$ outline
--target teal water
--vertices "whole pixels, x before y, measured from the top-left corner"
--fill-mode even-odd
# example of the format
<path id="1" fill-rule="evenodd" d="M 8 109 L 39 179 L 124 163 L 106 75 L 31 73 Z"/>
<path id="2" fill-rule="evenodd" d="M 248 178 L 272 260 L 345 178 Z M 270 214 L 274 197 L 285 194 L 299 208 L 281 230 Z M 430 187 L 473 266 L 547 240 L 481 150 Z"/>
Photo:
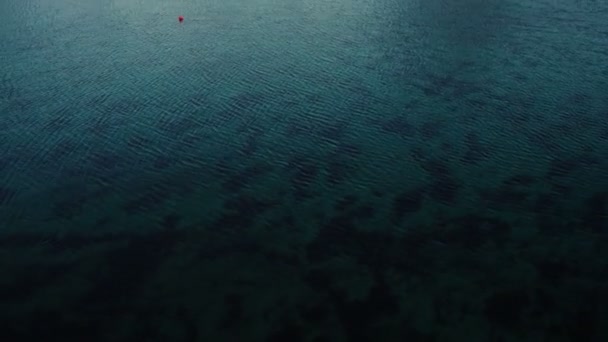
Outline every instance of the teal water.
<path id="1" fill-rule="evenodd" d="M 432 341 L 607 341 L 608 308 L 608 2 L 589 0 L 354 0 L 208 0 L 84 0 L 8 0 L 0 2 L 0 337 L 4 341 Z"/>

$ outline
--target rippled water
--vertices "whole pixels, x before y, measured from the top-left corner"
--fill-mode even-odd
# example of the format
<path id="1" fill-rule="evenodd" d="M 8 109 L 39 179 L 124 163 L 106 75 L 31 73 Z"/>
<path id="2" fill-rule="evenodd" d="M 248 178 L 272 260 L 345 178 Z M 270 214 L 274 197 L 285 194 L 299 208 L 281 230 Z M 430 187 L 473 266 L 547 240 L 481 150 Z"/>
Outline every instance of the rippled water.
<path id="1" fill-rule="evenodd" d="M 0 318 L 9 324 L 0 337 L 12 341 L 56 336 L 64 341 L 165 341 L 510 341 L 604 341 L 608 335 L 602 328 L 608 302 L 606 249 L 608 222 L 608 3 L 591 0 L 400 0 L 277 0 L 143 1 L 7 0 L 0 3 L 0 267 Z"/>

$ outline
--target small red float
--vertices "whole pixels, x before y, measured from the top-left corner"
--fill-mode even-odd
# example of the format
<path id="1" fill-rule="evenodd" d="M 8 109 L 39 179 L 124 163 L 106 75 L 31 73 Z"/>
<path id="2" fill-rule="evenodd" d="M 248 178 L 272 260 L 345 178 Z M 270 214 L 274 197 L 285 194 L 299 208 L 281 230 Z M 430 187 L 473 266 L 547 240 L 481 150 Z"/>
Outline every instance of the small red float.
<path id="1" fill-rule="evenodd" d="M 184 17 L 180 15 L 178 18 L 179 22 L 183 22 L 184 18 Z"/>

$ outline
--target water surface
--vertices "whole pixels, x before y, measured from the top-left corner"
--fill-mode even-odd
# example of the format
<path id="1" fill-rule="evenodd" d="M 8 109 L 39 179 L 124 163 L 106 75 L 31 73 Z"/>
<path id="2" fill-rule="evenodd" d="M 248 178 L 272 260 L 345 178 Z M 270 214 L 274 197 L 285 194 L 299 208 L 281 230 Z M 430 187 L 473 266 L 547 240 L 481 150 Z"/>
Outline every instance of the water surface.
<path id="1" fill-rule="evenodd" d="M 511 341 L 604 341 L 608 336 L 603 326 L 607 308 L 608 150 L 608 4 L 600 1 L 462 0 L 312 0 L 142 1 L 7 0 L 0 3 L 0 245 L 1 257 L 0 303 L 3 340 L 17 341 L 55 336 L 64 341 Z"/>

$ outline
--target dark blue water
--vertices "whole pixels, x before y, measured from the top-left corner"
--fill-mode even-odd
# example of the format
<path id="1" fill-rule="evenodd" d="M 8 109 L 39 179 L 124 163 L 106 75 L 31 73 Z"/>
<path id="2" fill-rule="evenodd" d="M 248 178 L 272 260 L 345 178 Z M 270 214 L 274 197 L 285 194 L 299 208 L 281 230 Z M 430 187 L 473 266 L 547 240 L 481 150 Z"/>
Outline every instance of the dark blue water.
<path id="1" fill-rule="evenodd" d="M 208 0 L 86 0 L 5 0 L 0 3 L 0 321 L 2 341 L 313 341 L 607 341 L 608 292 L 608 3 L 591 0 L 354 0 Z"/>

